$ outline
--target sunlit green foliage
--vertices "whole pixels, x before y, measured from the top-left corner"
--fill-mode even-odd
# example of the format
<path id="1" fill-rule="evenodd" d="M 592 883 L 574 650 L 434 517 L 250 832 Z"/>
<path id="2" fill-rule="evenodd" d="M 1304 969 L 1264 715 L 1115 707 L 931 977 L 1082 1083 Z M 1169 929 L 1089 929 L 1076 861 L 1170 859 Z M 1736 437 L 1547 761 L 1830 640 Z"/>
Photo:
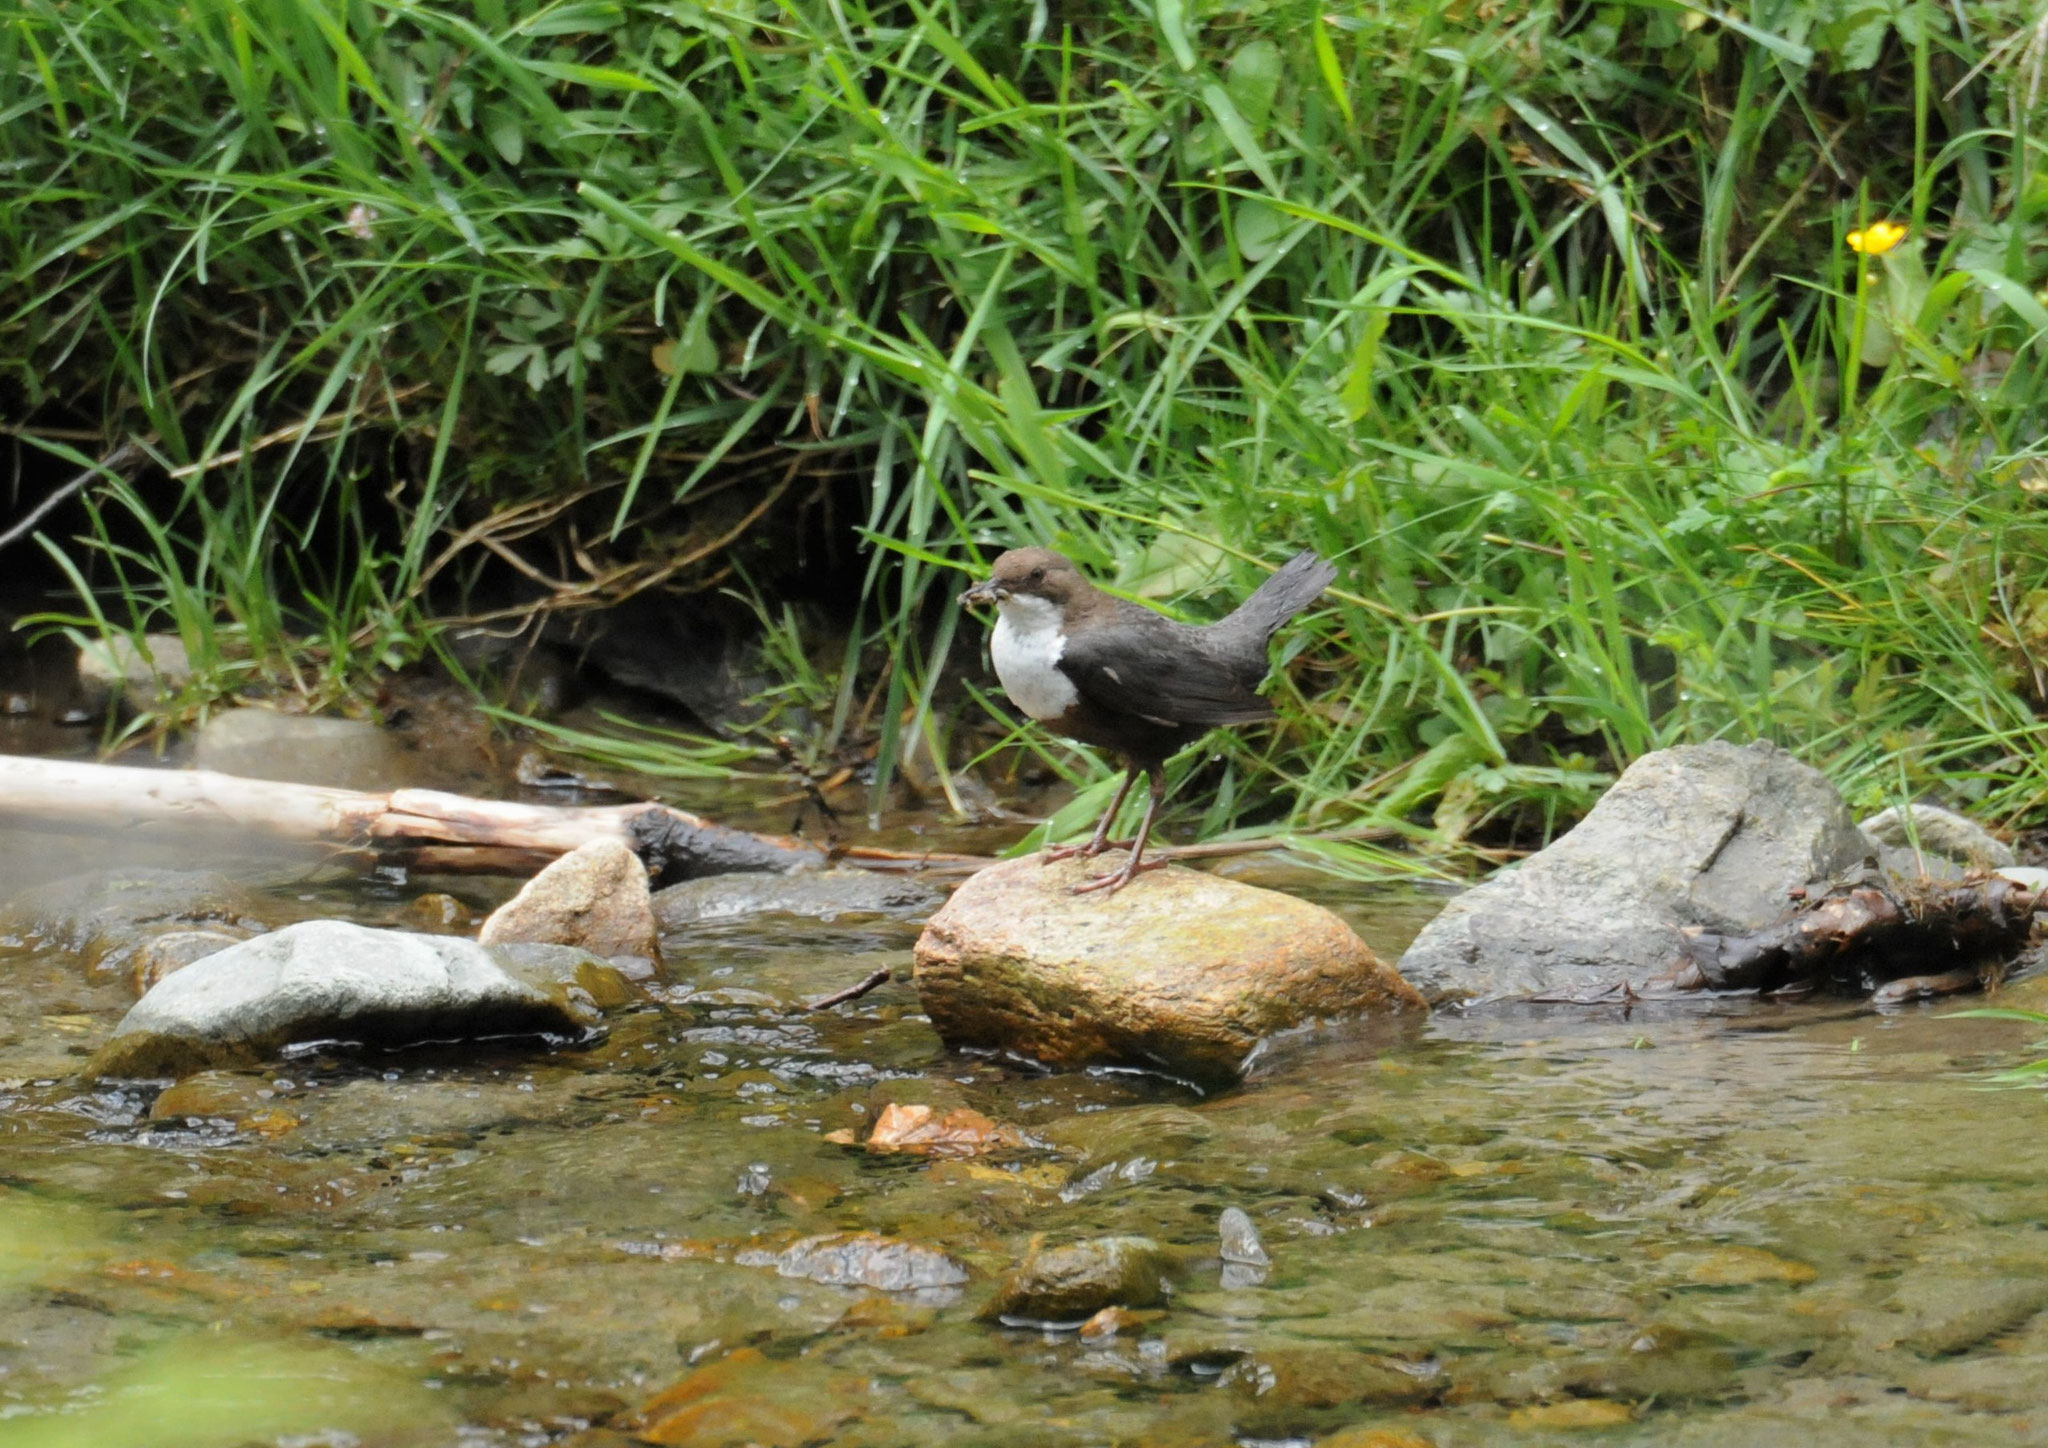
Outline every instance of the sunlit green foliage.
<path id="1" fill-rule="evenodd" d="M 1769 735 L 1798 748 L 1867 805 L 1933 792 L 2003 820 L 2038 817 L 2048 797 L 2048 474 L 2040 460 L 2041 36 L 2024 6 L 1777 0 L 1744 8 L 1267 3 L 1062 9 L 1039 4 L 298 3 L 68 5 L 26 0 L 0 40 L 12 164 L 0 178 L 11 416 L 140 437 L 181 482 L 138 478 L 147 538 L 125 578 L 184 631 L 230 625 L 251 668 L 275 680 L 308 597 L 320 600 L 327 693 L 420 647 L 425 592 L 449 534 L 499 502 L 592 486 L 612 520 L 689 492 L 761 446 L 858 472 L 873 563 L 826 731 L 880 730 L 882 772 L 956 695 L 979 641 L 946 602 L 978 555 L 1025 538 L 1054 542 L 1127 591 L 1206 617 L 1301 544 L 1340 558 L 1342 595 L 1292 652 L 1278 730 L 1227 744 L 1206 827 L 1223 830 L 1281 786 L 1302 829 L 1412 816 L 1455 838 L 1505 815 L 1532 833 L 1572 817 L 1630 757 L 1678 740 Z M 1850 252 L 1846 234 L 1889 219 L 1908 235 L 1883 254 Z M 391 498 L 391 530 L 337 526 L 370 491 Z M 744 485 L 765 498 L 783 464 Z"/>

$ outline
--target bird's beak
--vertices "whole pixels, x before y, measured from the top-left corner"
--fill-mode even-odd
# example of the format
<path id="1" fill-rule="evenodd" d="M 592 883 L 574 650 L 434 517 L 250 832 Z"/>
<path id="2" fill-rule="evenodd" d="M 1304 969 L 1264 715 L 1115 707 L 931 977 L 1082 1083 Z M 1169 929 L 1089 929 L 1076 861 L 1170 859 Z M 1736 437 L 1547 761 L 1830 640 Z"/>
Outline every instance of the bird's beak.
<path id="1" fill-rule="evenodd" d="M 974 585 L 961 594 L 958 601 L 964 607 L 979 607 L 999 603 L 1004 593 L 996 584 L 994 580 L 990 579 Z"/>

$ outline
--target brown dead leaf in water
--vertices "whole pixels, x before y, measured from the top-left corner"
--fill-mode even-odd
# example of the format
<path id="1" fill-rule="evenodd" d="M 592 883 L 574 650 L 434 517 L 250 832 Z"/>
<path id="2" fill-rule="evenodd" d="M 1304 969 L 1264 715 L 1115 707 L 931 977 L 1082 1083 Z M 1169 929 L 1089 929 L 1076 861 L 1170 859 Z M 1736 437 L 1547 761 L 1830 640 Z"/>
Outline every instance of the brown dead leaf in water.
<path id="1" fill-rule="evenodd" d="M 987 1151 L 1028 1147 L 1033 1144 L 1018 1128 L 1000 1124 L 969 1107 L 957 1107 L 940 1116 L 930 1106 L 891 1103 L 883 1109 L 866 1144 L 870 1151 L 892 1151 L 924 1155 L 973 1156 Z"/>

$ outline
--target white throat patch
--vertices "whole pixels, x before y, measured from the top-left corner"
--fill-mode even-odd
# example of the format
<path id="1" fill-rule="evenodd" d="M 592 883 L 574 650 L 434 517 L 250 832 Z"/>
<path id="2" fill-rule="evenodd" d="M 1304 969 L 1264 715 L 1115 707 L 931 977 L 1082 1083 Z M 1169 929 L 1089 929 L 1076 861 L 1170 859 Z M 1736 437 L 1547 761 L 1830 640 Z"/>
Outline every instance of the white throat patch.
<path id="1" fill-rule="evenodd" d="M 999 601 L 999 617 L 990 646 L 997 675 L 1010 699 L 1032 719 L 1043 720 L 1059 717 L 1074 705 L 1079 695 L 1074 685 L 1057 667 L 1065 646 L 1059 607 L 1037 596 L 1011 595 Z"/>

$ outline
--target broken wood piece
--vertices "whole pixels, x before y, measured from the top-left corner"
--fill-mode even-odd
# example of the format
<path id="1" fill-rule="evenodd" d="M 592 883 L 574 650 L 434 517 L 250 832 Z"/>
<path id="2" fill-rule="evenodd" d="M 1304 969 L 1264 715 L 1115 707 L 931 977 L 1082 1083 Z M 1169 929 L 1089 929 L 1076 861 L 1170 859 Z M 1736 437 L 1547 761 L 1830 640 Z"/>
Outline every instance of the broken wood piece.
<path id="1" fill-rule="evenodd" d="M 877 968 L 864 979 L 854 985 L 807 1003 L 807 1010 L 819 1011 L 860 998 L 891 979 L 891 971 L 886 968 Z"/>
<path id="2" fill-rule="evenodd" d="M 1905 976 L 1917 981 L 1914 987 L 1901 986 L 1900 999 L 1916 998 L 1912 991 L 1935 989 L 1934 979 L 1982 961 L 2007 958 L 2027 944 L 2038 895 L 2000 876 L 1973 876 L 1959 882 L 1874 882 L 1867 879 L 1838 885 L 1770 925 L 1748 935 L 1726 935 L 1698 929 L 1686 932 L 1683 960 L 1671 979 L 1680 988 L 1778 990 L 1794 982 L 1816 980 L 1866 992 Z"/>

